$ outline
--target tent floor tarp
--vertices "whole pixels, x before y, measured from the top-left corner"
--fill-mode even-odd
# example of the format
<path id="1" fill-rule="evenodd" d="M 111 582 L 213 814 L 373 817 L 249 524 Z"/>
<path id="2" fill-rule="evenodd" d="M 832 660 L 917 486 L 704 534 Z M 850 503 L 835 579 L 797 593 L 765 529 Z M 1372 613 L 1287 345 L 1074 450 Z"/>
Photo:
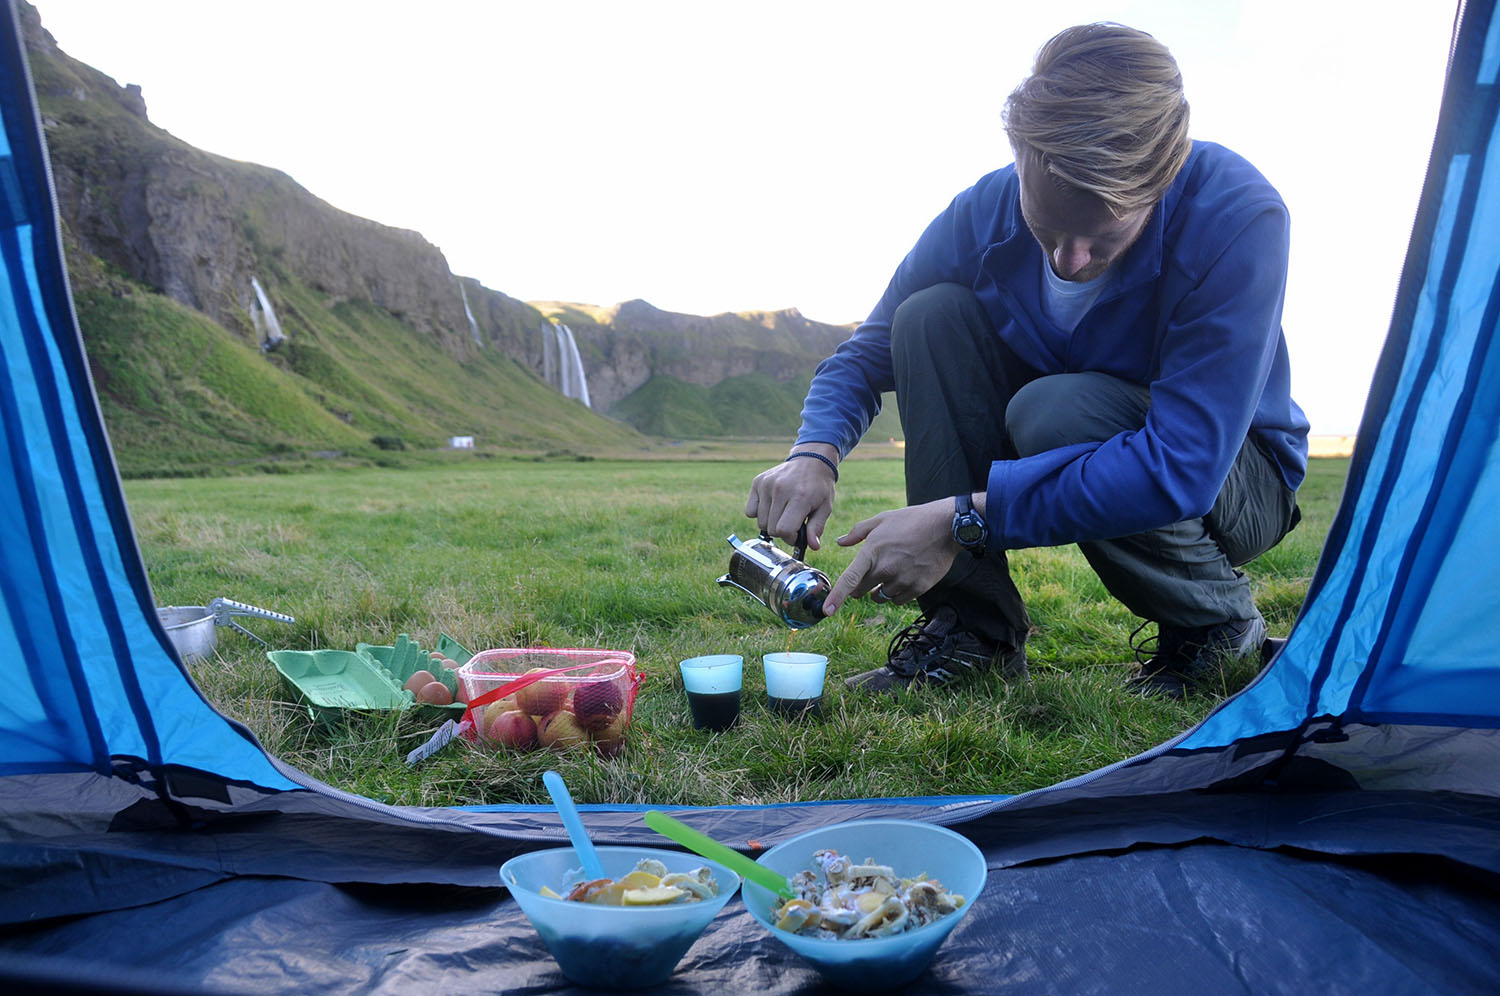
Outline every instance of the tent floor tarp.
<path id="1" fill-rule="evenodd" d="M 911 990 L 929 993 L 1260 993 L 1310 991 L 1351 994 L 1494 992 L 1500 943 L 1500 895 L 1492 878 L 1426 855 L 1330 860 L 1328 856 L 1201 843 L 1082 856 L 993 871 L 977 905 Z M 534 930 L 503 890 L 436 886 L 343 886 L 245 875 L 163 902 L 70 920 L 9 928 L 0 940 L 0 981 L 47 991 L 410 993 L 578 992 L 557 969 Z M 792 953 L 775 945 L 737 899 L 714 921 L 659 992 L 794 993 L 821 989 L 818 976 Z"/>
<path id="2" fill-rule="evenodd" d="M 952 822 L 985 853 L 990 881 L 917 988 L 925 992 L 1296 992 L 1312 984 L 1329 993 L 1494 991 L 1500 967 L 1500 804 L 1492 797 L 1452 793 L 1361 790 L 1307 781 L 1295 791 L 1215 790 L 1114 798 L 955 799 Z M 91 910 L 0 926 L 0 980 L 49 992 L 573 992 L 515 902 L 493 882 L 503 858 L 524 849 L 562 844 L 555 815 L 543 807 L 477 812 L 441 811 L 463 826 L 409 824 L 312 792 L 295 792 L 252 819 L 231 815 L 214 828 L 114 827 L 29 841 L 0 853 L 10 908 Z M 809 966 L 770 939 L 737 898 L 717 917 L 662 992 L 801 992 L 822 986 Z M 770 843 L 818 825 L 901 810 L 892 801 L 692 810 L 681 815 L 727 841 L 763 837 Z M 592 835 L 602 842 L 660 844 L 634 810 L 595 809 L 584 813 Z"/>

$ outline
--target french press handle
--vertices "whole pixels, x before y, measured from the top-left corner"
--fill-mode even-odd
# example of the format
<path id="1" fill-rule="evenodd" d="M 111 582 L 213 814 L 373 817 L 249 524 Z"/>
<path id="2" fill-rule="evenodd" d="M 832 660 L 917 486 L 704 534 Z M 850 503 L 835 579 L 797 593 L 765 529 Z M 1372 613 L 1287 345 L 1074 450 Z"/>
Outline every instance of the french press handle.
<path id="1" fill-rule="evenodd" d="M 799 528 L 793 550 L 793 555 L 796 560 L 801 561 L 805 560 L 807 544 L 807 522 L 805 519 Z M 761 530 L 759 538 L 769 543 L 774 542 L 772 537 L 765 530 Z"/>

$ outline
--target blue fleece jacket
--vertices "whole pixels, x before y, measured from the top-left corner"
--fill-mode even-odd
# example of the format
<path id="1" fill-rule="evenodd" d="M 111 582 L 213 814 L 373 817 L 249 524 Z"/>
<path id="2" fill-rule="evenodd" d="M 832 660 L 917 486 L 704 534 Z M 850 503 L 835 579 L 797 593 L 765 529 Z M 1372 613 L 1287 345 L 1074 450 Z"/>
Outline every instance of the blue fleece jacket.
<path id="1" fill-rule="evenodd" d="M 817 368 L 804 406 L 798 443 L 828 442 L 847 455 L 878 412 L 882 393 L 894 389 L 889 326 L 896 307 L 914 292 L 939 283 L 955 282 L 973 289 L 1016 362 L 1033 376 L 1096 370 L 1151 389 L 1151 403 L 1145 426 L 1099 443 L 1073 445 L 1027 458 L 995 461 L 988 476 L 986 516 L 993 546 L 1009 550 L 1131 535 L 1207 513 L 1248 434 L 1273 457 L 1288 487 L 1298 488 L 1306 472 L 1308 421 L 1290 395 L 1289 359 L 1280 324 L 1288 266 L 1289 218 L 1279 194 L 1251 164 L 1223 146 L 1195 141 L 1189 159 L 1133 247 L 1109 270 L 1114 279 L 1070 335 L 1047 319 L 1040 300 L 1043 253 L 1022 219 L 1014 165 L 987 175 L 961 194 L 931 223 L 899 267 L 872 315 Z"/>

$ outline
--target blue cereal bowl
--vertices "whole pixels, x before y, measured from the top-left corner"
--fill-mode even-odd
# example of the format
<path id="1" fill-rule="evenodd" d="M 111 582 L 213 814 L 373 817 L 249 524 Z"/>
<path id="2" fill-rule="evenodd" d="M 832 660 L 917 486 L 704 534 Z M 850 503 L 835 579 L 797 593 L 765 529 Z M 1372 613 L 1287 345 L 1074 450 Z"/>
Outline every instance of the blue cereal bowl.
<path id="1" fill-rule="evenodd" d="M 500 878 L 538 932 L 539 936 L 565 976 L 581 986 L 619 990 L 647 988 L 668 980 L 685 954 L 739 888 L 740 876 L 721 865 L 691 853 L 643 847 L 605 846 L 596 848 L 605 876 L 618 880 L 634 869 L 640 858 L 660 860 L 670 872 L 688 872 L 707 865 L 718 885 L 718 895 L 703 901 L 656 906 L 622 907 L 568 901 L 540 894 L 543 886 L 562 893 L 570 872 L 578 872 L 580 861 L 572 846 L 532 852 L 512 858 L 500 867 Z"/>
<path id="2" fill-rule="evenodd" d="M 811 964 L 827 982 L 841 988 L 874 991 L 892 990 L 908 984 L 926 971 L 942 943 L 967 915 L 986 883 L 987 865 L 983 855 L 971 841 L 950 829 L 928 823 L 899 820 L 864 820 L 834 825 L 806 832 L 770 848 L 756 860 L 791 879 L 798 871 L 819 869 L 812 855 L 828 848 L 859 862 L 867 858 L 892 867 L 899 877 L 922 875 L 939 880 L 947 891 L 964 896 L 966 902 L 956 911 L 923 926 L 887 937 L 840 939 L 805 936 L 775 927 L 774 911 L 781 899 L 774 892 L 750 880 L 743 884 L 743 900 L 751 915 L 776 939 Z"/>

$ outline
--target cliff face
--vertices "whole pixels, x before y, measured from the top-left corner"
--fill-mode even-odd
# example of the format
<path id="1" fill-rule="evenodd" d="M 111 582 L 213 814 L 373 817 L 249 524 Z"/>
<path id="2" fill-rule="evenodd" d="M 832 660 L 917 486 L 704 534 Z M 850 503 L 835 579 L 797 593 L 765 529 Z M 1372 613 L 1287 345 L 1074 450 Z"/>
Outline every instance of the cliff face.
<path id="1" fill-rule="evenodd" d="M 611 408 L 658 375 L 707 388 L 728 379 L 758 374 L 783 383 L 806 380 L 815 365 L 849 335 L 849 328 L 810 321 L 794 309 L 773 312 L 727 313 L 714 316 L 697 316 L 664 311 L 637 299 L 609 307 L 537 301 L 536 305 L 543 313 L 568 325 L 580 342 L 596 407 Z"/>
<path id="2" fill-rule="evenodd" d="M 231 329 L 248 329 L 252 276 L 270 288 L 277 273 L 290 273 L 333 298 L 371 301 L 423 333 L 449 334 L 468 329 L 458 285 L 440 251 L 416 233 L 388 227 L 333 209 L 278 171 L 203 153 L 150 124 L 140 88 L 125 87 L 61 52 L 31 7 L 22 5 L 23 23 L 52 162 L 61 216 L 78 248 Z"/>
<path id="3" fill-rule="evenodd" d="M 280 311 L 277 283 L 294 280 L 324 295 L 331 306 L 344 301 L 372 303 L 462 362 L 478 350 L 463 301 L 467 298 L 481 342 L 542 373 L 544 311 L 570 324 L 578 342 L 596 411 L 606 411 L 658 375 L 704 386 L 753 372 L 781 381 L 805 379 L 814 365 L 848 334 L 848 329 L 809 321 L 796 312 L 705 317 L 667 313 L 638 300 L 606 309 L 580 305 L 535 307 L 453 274 L 441 252 L 416 232 L 393 228 L 340 211 L 313 196 L 282 172 L 201 152 L 149 123 L 141 89 L 120 84 L 61 52 L 32 7 L 20 5 L 69 250 L 86 254 L 201 313 L 238 335 L 251 338 L 252 277 L 258 280 Z"/>

